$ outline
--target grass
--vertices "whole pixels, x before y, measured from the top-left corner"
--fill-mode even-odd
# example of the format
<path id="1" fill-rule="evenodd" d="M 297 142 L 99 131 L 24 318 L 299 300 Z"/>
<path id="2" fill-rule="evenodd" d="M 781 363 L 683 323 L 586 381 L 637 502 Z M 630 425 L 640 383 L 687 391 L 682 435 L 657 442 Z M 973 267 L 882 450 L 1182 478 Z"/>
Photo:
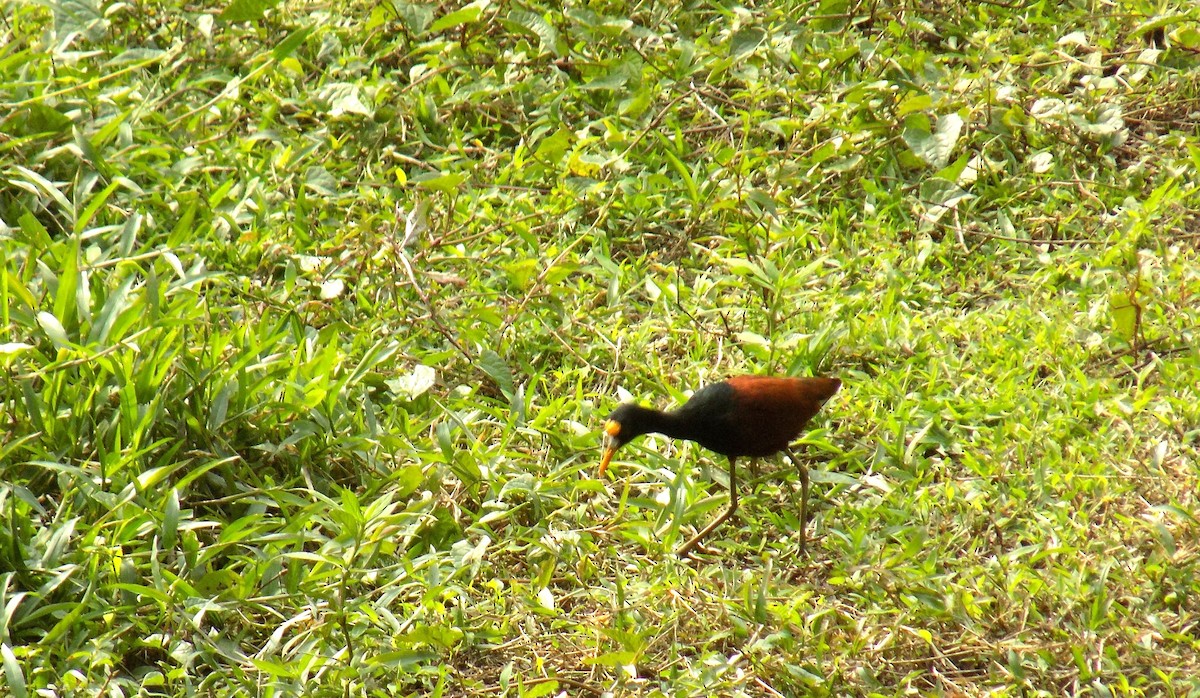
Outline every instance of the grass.
<path id="1" fill-rule="evenodd" d="M 1198 695 L 1200 355 L 1197 351 L 1200 14 L 1188 3 L 781 2 L 756 4 L 385 3 L 332 6 L 235 2 L 224 8 L 9 2 L 0 23 L 0 366 L 0 625 L 1 695 L 862 695 Z M 832 374 L 845 382 L 802 440 L 815 485 L 809 556 L 800 557 L 794 469 L 772 461 L 748 477 L 739 514 L 710 540 L 716 554 L 679 561 L 669 551 L 726 506 L 724 461 L 693 445 L 649 437 L 621 451 L 608 483 L 595 479 L 599 421 L 623 399 L 670 407 L 699 385 L 735 373 Z"/>

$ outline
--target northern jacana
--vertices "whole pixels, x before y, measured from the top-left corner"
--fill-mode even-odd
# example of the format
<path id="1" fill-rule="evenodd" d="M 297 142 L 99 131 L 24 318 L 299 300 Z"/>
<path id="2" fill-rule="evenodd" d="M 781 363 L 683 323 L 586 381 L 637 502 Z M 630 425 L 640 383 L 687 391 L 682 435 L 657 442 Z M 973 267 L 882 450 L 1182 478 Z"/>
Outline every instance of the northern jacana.
<path id="1" fill-rule="evenodd" d="M 609 416 L 604 425 L 603 453 L 598 474 L 603 477 L 616 450 L 638 436 L 653 433 L 693 441 L 710 450 L 727 457 L 729 461 L 729 505 L 725 511 L 676 551 L 679 556 L 686 555 L 737 510 L 736 462 L 739 457 L 760 458 L 783 452 L 799 471 L 802 487 L 800 519 L 800 551 L 805 552 L 809 480 L 807 469 L 791 453 L 790 444 L 819 409 L 842 386 L 839 378 L 808 378 L 739 376 L 702 387 L 678 410 L 665 412 L 630 403 L 621 404 Z"/>

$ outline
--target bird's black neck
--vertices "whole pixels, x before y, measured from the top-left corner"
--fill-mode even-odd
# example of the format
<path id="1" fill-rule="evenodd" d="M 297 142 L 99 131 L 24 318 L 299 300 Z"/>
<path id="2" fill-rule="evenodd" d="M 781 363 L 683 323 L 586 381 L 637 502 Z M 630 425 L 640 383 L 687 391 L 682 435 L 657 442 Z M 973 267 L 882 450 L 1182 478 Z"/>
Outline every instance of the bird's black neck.
<path id="1" fill-rule="evenodd" d="M 627 418 L 625 426 L 631 436 L 637 436 L 652 433 L 658 433 L 675 439 L 697 440 L 698 435 L 692 423 L 684 418 L 677 412 L 665 412 L 640 406 L 635 408 L 631 415 L 632 419 Z"/>

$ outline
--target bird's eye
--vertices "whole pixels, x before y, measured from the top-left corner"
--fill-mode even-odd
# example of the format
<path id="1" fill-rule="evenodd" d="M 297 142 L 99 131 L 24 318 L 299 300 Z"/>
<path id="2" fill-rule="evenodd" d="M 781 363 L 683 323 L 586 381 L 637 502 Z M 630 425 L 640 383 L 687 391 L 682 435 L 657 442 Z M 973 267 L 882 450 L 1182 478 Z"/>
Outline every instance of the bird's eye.
<path id="1" fill-rule="evenodd" d="M 612 437 L 619 435 L 621 428 L 620 423 L 613 420 L 608 420 L 604 426 L 604 430 L 606 434 Z"/>

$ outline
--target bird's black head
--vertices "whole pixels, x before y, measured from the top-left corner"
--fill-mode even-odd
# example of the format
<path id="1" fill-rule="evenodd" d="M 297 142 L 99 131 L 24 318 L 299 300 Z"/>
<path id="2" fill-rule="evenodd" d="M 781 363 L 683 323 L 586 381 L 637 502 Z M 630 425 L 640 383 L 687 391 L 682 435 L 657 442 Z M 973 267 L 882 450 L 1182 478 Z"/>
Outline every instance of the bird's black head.
<path id="1" fill-rule="evenodd" d="M 653 410 L 631 403 L 626 403 L 617 407 L 606 419 L 602 439 L 603 453 L 598 475 L 603 476 L 616 450 L 636 437 L 649 432 L 647 416 L 654 414 Z"/>

